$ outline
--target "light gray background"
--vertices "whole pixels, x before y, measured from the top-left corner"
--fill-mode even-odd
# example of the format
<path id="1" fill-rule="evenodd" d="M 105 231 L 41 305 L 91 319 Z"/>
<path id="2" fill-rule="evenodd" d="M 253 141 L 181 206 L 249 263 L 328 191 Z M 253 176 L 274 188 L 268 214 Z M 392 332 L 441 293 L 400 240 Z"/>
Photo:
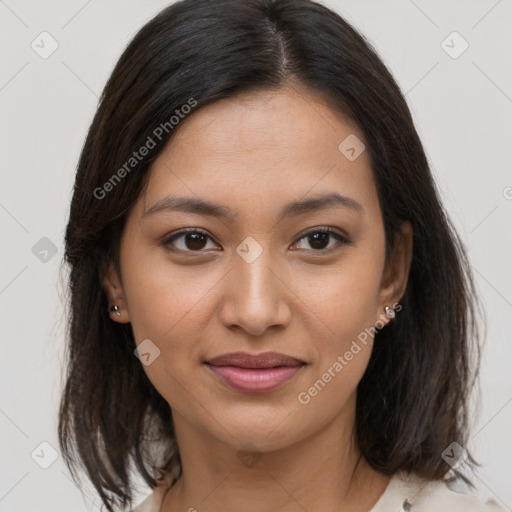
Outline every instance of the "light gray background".
<path id="1" fill-rule="evenodd" d="M 1 72 L 0 76 L 1 158 L 0 222 L 2 233 L 0 304 L 2 317 L 0 424 L 0 512 L 95 510 L 99 502 L 92 490 L 83 498 L 71 480 L 60 456 L 48 469 L 42 469 L 33 459 L 50 462 L 50 449 L 41 442 L 48 442 L 57 452 L 56 419 L 61 386 L 65 320 L 61 297 L 64 275 L 59 272 L 63 251 L 63 235 L 77 160 L 100 93 L 123 48 L 136 31 L 169 1 L 57 0 L 50 1 L 0 0 Z M 493 496 L 507 510 L 511 510 L 512 404 L 510 321 L 512 309 L 511 237 L 512 205 L 512 68 L 512 1 L 396 0 L 391 1 L 335 0 L 324 2 L 342 14 L 367 36 L 397 79 L 406 94 L 446 206 L 467 246 L 488 318 L 488 331 L 482 366 L 482 408 L 475 422 L 471 445 L 483 465 L 476 480 L 480 497 Z M 48 59 L 42 59 L 30 46 L 43 30 L 49 32 L 60 46 Z M 446 53 L 440 43 L 455 30 L 469 43 L 469 48 L 455 60 Z M 33 246 L 45 236 L 56 246 L 58 253 L 43 263 L 32 251 Z M 141 500 L 150 490 L 141 485 Z"/>

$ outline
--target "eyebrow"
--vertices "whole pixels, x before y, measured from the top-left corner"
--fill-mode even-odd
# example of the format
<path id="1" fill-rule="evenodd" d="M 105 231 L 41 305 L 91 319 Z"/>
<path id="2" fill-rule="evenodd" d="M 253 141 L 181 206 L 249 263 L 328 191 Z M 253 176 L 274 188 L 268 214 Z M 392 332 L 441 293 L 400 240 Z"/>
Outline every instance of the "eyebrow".
<path id="1" fill-rule="evenodd" d="M 216 218 L 228 220 L 232 220 L 238 216 L 229 207 L 202 200 L 197 198 L 165 196 L 143 213 L 143 219 L 160 211 L 177 211 L 194 214 L 209 216 Z M 289 203 L 284 206 L 278 217 L 278 222 L 290 217 L 327 209 L 333 207 L 342 207 L 360 213 L 363 209 L 360 203 L 349 197 L 341 195 L 337 193 L 324 195 L 309 199 Z"/>

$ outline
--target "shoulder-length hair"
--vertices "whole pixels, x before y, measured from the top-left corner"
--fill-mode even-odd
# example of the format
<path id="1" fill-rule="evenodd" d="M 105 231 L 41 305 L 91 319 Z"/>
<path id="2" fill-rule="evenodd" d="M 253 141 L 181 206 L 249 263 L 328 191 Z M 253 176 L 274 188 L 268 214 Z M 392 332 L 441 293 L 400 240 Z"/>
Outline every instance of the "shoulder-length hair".
<path id="1" fill-rule="evenodd" d="M 65 238 L 65 262 L 69 264 L 70 313 L 65 382 L 59 413 L 59 443 L 67 465 L 76 482 L 75 466 L 82 466 L 109 511 L 117 502 L 123 507 L 132 502 L 131 463 L 151 488 L 163 471 L 182 473 L 170 406 L 155 389 L 134 354 L 136 345 L 130 325 L 111 322 L 100 278 L 110 261 L 119 269 L 119 242 L 127 214 L 146 186 L 150 165 L 180 126 L 176 119 L 218 100 L 248 91 L 275 90 L 290 84 L 322 94 L 328 105 L 361 128 L 369 154 L 384 222 L 387 255 L 392 255 L 394 236 L 404 219 L 411 222 L 414 233 L 413 253 L 407 288 L 401 301 L 402 309 L 393 322 L 377 332 L 369 365 L 357 388 L 356 439 L 362 454 L 372 467 L 390 476 L 401 469 L 429 479 L 442 479 L 451 470 L 441 454 L 454 441 L 465 447 L 469 429 L 468 398 L 477 374 L 480 354 L 476 316 L 478 303 L 464 246 L 443 209 L 419 136 L 400 88 L 369 42 L 339 15 L 320 4 L 307 0 L 185 0 L 172 4 L 143 26 L 123 52 L 105 87 L 80 156 Z M 143 145 L 151 147 L 144 158 L 133 157 Z M 458 469 L 449 473 L 471 483 Z M 465 462 L 472 467 L 479 464 L 470 455 Z"/>

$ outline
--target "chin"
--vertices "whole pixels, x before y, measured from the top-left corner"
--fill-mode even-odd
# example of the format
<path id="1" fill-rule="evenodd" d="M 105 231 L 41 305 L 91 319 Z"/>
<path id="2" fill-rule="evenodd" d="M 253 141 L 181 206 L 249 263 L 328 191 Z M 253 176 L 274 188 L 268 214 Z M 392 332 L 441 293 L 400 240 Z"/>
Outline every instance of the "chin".
<path id="1" fill-rule="evenodd" d="M 262 453 L 285 448 L 311 434 L 305 426 L 308 422 L 306 418 L 300 420 L 291 410 L 273 406 L 260 404 L 260 406 L 249 405 L 242 407 L 233 408 L 229 411 L 221 412 L 223 408 L 218 408 L 218 422 L 210 423 L 210 428 L 215 432 L 211 433 L 222 442 L 231 446 L 236 450 L 253 448 Z"/>

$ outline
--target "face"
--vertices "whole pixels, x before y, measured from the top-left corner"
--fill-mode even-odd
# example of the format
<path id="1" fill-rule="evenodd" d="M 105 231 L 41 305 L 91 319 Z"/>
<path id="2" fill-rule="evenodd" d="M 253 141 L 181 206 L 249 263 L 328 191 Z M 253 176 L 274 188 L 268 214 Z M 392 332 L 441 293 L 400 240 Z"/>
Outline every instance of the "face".
<path id="1" fill-rule="evenodd" d="M 391 263 L 385 267 L 385 243 L 383 221 L 367 150 L 351 160 L 338 147 L 349 136 L 365 141 L 359 129 L 334 112 L 314 93 L 284 88 L 278 92 L 250 93 L 209 105 L 189 116 L 152 166 L 147 187 L 128 217 L 121 241 L 120 276 L 111 268 L 103 283 L 112 303 L 119 304 L 121 316 L 113 314 L 111 320 L 131 323 L 137 345 L 144 341 L 148 362 L 143 366 L 150 380 L 172 408 L 174 421 L 236 448 L 253 442 L 262 452 L 299 442 L 338 418 L 353 426 L 356 388 L 366 368 L 373 345 L 373 325 L 389 322 L 383 307 L 396 305 L 403 293 L 410 261 L 411 237 L 406 225 Z M 267 370 L 214 369 L 205 362 L 236 351 L 257 354 L 274 351 L 300 361 L 300 366 Z"/>

